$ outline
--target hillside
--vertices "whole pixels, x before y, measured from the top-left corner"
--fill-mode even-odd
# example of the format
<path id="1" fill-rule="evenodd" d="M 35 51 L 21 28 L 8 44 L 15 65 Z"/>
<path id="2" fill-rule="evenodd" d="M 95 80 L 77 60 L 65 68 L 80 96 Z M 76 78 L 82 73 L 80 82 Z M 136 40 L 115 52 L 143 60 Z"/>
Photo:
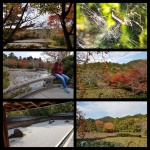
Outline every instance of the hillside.
<path id="1" fill-rule="evenodd" d="M 110 116 L 106 116 L 98 119 L 95 119 L 95 121 L 98 120 L 105 122 L 112 122 L 116 119 L 121 120 L 131 119 L 132 117 L 132 119 L 137 118 L 135 119 L 139 118 L 138 119 L 146 118 L 147 116 L 147 114 L 141 115 L 143 114 L 136 114 L 134 115 L 129 115 L 121 117 L 118 117 L 114 118 Z"/>
<path id="2" fill-rule="evenodd" d="M 113 120 L 115 118 L 108 116 L 98 119 L 95 120 L 100 120 L 104 122 L 109 122 Z"/>
<path id="3" fill-rule="evenodd" d="M 134 115 L 129 115 L 121 117 L 118 117 L 114 118 L 110 116 L 106 116 L 98 119 L 90 119 L 92 118 L 86 119 L 86 131 L 93 132 L 93 131 L 102 132 L 115 132 L 113 131 L 120 132 L 141 132 L 143 128 L 147 130 L 147 114 L 136 114 Z"/>
<path id="4" fill-rule="evenodd" d="M 134 60 L 124 64 L 115 63 L 109 62 L 101 62 L 103 63 L 97 62 L 93 63 L 89 63 L 82 65 L 78 65 L 77 72 L 78 75 L 77 80 L 77 90 L 78 88 L 77 94 L 77 98 L 81 97 L 82 94 L 83 98 L 147 98 L 147 60 Z"/>

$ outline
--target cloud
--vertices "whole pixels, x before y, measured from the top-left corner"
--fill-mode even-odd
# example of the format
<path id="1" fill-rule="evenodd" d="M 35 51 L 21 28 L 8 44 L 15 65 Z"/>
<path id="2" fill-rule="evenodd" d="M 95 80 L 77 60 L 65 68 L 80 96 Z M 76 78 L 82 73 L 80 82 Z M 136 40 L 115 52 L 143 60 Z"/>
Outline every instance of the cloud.
<path id="1" fill-rule="evenodd" d="M 102 53 L 101 51 L 98 55 L 97 53 L 96 50 L 94 54 L 93 52 L 93 56 L 90 56 L 90 62 L 89 60 L 90 64 L 92 62 L 96 62 L 100 61 L 101 62 L 105 61 L 117 63 L 126 63 L 136 59 L 141 59 L 141 56 L 143 56 L 139 54 L 143 54 L 144 53 L 140 51 L 134 52 L 130 51 L 130 52 L 125 51 L 117 52 L 119 51 L 115 52 L 117 51 L 112 51 L 107 54 L 104 52 Z M 145 58 L 144 56 L 143 59 Z"/>
<path id="2" fill-rule="evenodd" d="M 147 102 L 80 102 L 79 101 L 77 107 L 86 114 L 87 114 L 87 119 L 89 115 L 96 117 L 93 119 L 97 119 L 101 117 L 105 117 L 101 114 L 104 114 L 108 116 L 115 117 L 122 117 L 128 115 L 133 115 L 141 113 L 142 114 L 146 114 L 147 112 Z"/>

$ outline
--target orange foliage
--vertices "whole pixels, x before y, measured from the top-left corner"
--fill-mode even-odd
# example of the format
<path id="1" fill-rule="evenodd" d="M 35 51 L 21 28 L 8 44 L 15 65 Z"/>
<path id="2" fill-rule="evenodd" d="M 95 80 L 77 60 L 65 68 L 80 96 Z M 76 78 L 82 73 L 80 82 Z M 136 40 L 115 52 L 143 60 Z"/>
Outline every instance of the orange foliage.
<path id="1" fill-rule="evenodd" d="M 96 127 L 100 127 L 98 128 L 103 127 L 104 124 L 103 121 L 97 120 L 95 121 Z"/>
<path id="2" fill-rule="evenodd" d="M 104 127 L 109 130 L 114 130 L 115 128 L 114 124 L 112 123 L 106 123 L 105 122 Z"/>

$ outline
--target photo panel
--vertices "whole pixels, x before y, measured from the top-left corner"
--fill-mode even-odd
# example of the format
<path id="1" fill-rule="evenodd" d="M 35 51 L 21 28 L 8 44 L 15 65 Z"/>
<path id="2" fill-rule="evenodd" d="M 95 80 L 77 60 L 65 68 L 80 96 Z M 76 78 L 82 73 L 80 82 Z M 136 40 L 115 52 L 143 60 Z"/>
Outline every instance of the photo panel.
<path id="1" fill-rule="evenodd" d="M 74 30 L 75 26 L 74 19 L 74 3 L 3 3 L 3 49 L 73 49 L 74 47 Z"/>
<path id="2" fill-rule="evenodd" d="M 79 99 L 101 99 L 105 98 L 110 99 L 147 99 L 147 51 L 94 51 L 90 50 L 92 51 L 76 51 L 76 64 L 77 62 L 76 69 L 76 98 Z"/>
<path id="3" fill-rule="evenodd" d="M 145 101 L 91 101 L 77 101 L 76 124 L 76 147 L 147 147 L 147 102 Z"/>
<path id="4" fill-rule="evenodd" d="M 79 49 L 134 49 L 147 49 L 147 3 L 77 3 L 76 6 L 76 33 L 77 37 L 76 48 Z"/>
<path id="5" fill-rule="evenodd" d="M 74 51 L 3 51 L 3 99 L 59 99 L 73 99 L 74 97 Z"/>
<path id="6" fill-rule="evenodd" d="M 60 100 L 62 101 L 54 100 L 41 101 L 39 100 L 34 101 L 30 100 L 32 101 L 3 101 L 3 133 L 4 147 L 74 147 L 74 101 L 66 100 Z"/>

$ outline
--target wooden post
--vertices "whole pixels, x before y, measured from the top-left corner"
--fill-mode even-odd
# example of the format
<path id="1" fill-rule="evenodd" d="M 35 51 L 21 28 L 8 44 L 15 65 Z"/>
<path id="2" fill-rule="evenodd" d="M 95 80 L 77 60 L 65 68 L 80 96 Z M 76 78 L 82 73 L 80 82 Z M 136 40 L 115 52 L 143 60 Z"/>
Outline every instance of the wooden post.
<path id="1" fill-rule="evenodd" d="M 6 110 L 4 105 L 3 107 L 3 146 L 5 147 L 9 147 L 9 143 L 8 134 L 7 124 L 6 119 Z"/>

